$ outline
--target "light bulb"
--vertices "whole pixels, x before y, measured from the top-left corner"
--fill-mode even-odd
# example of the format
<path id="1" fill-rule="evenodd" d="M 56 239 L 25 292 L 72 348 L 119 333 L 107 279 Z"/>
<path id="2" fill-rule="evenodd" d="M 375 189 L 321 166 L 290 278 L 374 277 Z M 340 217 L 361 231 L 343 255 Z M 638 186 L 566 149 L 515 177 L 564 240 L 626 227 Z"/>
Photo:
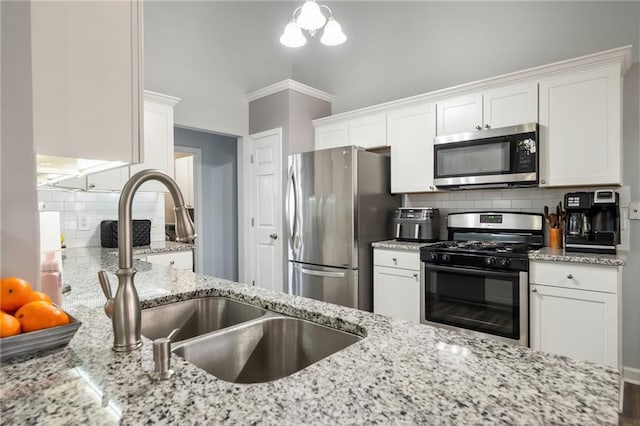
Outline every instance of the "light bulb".
<path id="1" fill-rule="evenodd" d="M 286 25 L 285 29 L 280 39 L 280 43 L 288 47 L 298 47 L 302 46 L 306 43 L 306 39 L 302 33 L 300 26 L 294 22 L 290 22 L 290 23 Z"/>
<path id="2" fill-rule="evenodd" d="M 335 46 L 344 43 L 347 39 L 346 35 L 342 31 L 341 26 L 332 16 L 325 26 L 323 34 L 320 41 L 324 44 L 330 46 Z"/>
<path id="3" fill-rule="evenodd" d="M 316 30 L 320 28 L 325 25 L 326 20 L 325 16 L 321 13 L 320 6 L 313 0 L 307 0 L 302 7 L 300 14 L 296 20 L 296 23 L 303 29 L 307 30 L 312 31 Z"/>

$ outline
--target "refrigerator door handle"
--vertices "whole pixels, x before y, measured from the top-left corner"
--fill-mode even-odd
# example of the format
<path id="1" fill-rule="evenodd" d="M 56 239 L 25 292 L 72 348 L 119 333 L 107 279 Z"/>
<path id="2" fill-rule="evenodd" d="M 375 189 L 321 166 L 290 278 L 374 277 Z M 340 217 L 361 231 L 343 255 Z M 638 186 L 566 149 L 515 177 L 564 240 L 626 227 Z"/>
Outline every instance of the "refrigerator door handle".
<path id="1" fill-rule="evenodd" d="M 335 272 L 321 271 L 313 270 L 302 267 L 299 267 L 300 271 L 305 274 L 323 277 L 338 278 L 343 278 L 347 275 L 346 274 L 345 272 Z"/>
<path id="2" fill-rule="evenodd" d="M 297 228 L 296 226 L 297 218 L 297 195 L 295 178 L 294 173 L 294 167 L 292 166 L 289 172 L 289 183 L 287 189 L 286 205 L 287 215 L 287 219 L 289 227 L 290 241 L 291 247 L 295 250 L 294 242 L 295 240 Z"/>

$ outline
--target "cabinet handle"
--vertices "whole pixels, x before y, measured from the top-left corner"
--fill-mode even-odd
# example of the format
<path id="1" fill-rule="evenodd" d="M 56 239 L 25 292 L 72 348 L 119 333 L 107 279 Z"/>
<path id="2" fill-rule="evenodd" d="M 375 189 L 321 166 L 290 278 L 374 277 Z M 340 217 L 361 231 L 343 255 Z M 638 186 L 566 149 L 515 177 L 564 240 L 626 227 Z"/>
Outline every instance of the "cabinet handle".
<path id="1" fill-rule="evenodd" d="M 169 263 L 170 265 L 174 265 L 175 263 L 174 259 L 173 261 L 172 259 Z"/>
<path id="2" fill-rule="evenodd" d="M 95 189 L 96 185 L 95 183 L 90 183 L 88 186 L 89 189 Z"/>
<path id="3" fill-rule="evenodd" d="M 567 277 L 567 279 L 573 279 L 573 278 L 572 274 L 568 274 Z"/>
<path id="4" fill-rule="evenodd" d="M 430 190 L 434 190 L 436 188 L 432 185 L 430 185 L 429 188 Z"/>
<path id="5" fill-rule="evenodd" d="M 414 273 L 413 276 L 414 278 L 418 278 L 418 273 Z"/>
<path id="6" fill-rule="evenodd" d="M 546 180 L 543 179 L 539 182 L 541 182 L 541 184 L 546 184 Z"/>
<path id="7" fill-rule="evenodd" d="M 397 263 L 397 258 L 395 257 L 393 257 L 392 260 L 394 263 Z"/>
<path id="8" fill-rule="evenodd" d="M 475 127 L 476 130 L 480 130 L 483 128 L 479 125 L 478 125 L 476 126 Z"/>
<path id="9" fill-rule="evenodd" d="M 537 293 L 537 289 L 536 288 L 532 288 L 531 291 L 533 293 Z"/>
<path id="10" fill-rule="evenodd" d="M 485 129 L 490 129 L 491 126 L 488 124 L 486 124 L 485 127 Z"/>

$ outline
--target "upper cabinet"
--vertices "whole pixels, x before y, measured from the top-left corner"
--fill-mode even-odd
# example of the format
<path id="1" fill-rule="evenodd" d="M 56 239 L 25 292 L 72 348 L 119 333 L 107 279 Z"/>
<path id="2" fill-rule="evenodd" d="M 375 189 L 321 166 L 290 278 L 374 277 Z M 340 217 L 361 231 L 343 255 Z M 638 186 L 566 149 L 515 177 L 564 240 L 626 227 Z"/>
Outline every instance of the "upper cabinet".
<path id="1" fill-rule="evenodd" d="M 141 158 L 142 68 L 142 27 L 141 0 L 103 2 L 64 2 L 42 1 L 31 3 L 32 56 L 34 146 L 38 155 L 117 161 L 128 163 L 139 162 Z"/>
<path id="2" fill-rule="evenodd" d="M 621 111 L 622 97 L 621 64 L 617 63 L 585 71 L 569 73 L 540 80 L 540 186 L 600 185 L 622 185 L 622 141 L 621 136 L 622 118 Z"/>
<path id="3" fill-rule="evenodd" d="M 323 126 L 316 126 L 315 131 L 315 149 L 317 150 L 330 148 L 349 145 L 349 126 L 347 122 L 342 122 Z"/>
<path id="4" fill-rule="evenodd" d="M 369 149 L 387 146 L 387 115 L 384 113 L 380 114 L 375 114 L 348 121 L 349 131 L 349 144 Z"/>
<path id="5" fill-rule="evenodd" d="M 538 92 L 536 83 L 525 83 L 500 87 L 479 93 L 444 100 L 437 103 L 437 134 L 442 135 L 474 131 L 484 129 L 503 127 L 538 121 Z"/>
<path id="6" fill-rule="evenodd" d="M 387 139 L 391 148 L 391 193 L 425 192 L 437 190 L 433 184 L 433 140 L 435 136 L 436 118 L 436 108 L 433 102 L 410 107 L 402 108 L 388 114 L 387 119 Z"/>

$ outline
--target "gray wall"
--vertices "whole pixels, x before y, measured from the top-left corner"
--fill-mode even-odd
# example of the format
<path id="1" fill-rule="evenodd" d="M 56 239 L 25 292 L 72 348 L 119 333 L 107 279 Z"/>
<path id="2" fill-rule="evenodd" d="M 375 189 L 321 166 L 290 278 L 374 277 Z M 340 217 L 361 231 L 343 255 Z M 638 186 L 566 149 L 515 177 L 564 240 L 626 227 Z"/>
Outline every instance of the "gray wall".
<path id="1" fill-rule="evenodd" d="M 202 158 L 203 229 L 198 229 L 197 233 L 202 240 L 203 259 L 203 273 L 236 281 L 238 277 L 238 266 L 237 179 L 237 139 L 230 137 L 181 128 L 175 128 L 174 135 L 174 144 L 178 151 L 181 146 L 201 149 Z"/>
<path id="2" fill-rule="evenodd" d="M 1 137 L 1 190 L 0 275 L 5 276 L 18 276 L 27 280 L 35 287 L 39 287 L 39 225 L 37 217 L 35 158 L 33 144 L 31 85 L 30 8 L 29 2 L 18 2 L 2 1 L 1 6 L 1 100 L 2 122 Z"/>
<path id="3" fill-rule="evenodd" d="M 315 130 L 311 120 L 331 115 L 331 111 L 332 107 L 330 103 L 295 91 L 290 91 L 289 102 L 289 131 L 290 135 L 289 154 L 311 151 L 315 149 Z"/>
<path id="4" fill-rule="evenodd" d="M 279 43 L 280 33 L 290 18 L 294 3 L 208 1 L 144 1 L 145 71 L 145 89 L 181 97 L 182 101 L 175 107 L 175 123 L 181 126 L 203 129 L 225 134 L 242 135 L 247 134 L 248 116 L 245 94 L 290 77 L 291 59 L 289 50 Z"/>
<path id="5" fill-rule="evenodd" d="M 349 39 L 345 44 L 331 48 L 322 45 L 314 40 L 292 54 L 292 79 L 336 95 L 332 112 L 337 113 L 540 65 L 629 44 L 634 44 L 634 60 L 638 61 L 639 20 L 640 2 L 483 2 L 433 2 L 429 1 L 387 2 L 338 2 L 328 3 Z"/>

